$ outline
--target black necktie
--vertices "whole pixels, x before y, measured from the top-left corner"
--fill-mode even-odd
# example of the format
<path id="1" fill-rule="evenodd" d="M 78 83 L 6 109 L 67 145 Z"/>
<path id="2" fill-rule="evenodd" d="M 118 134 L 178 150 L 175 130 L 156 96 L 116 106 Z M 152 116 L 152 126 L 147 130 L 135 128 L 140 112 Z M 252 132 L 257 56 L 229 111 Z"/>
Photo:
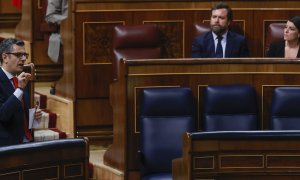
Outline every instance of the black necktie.
<path id="1" fill-rule="evenodd" d="M 221 36 L 219 36 L 217 37 L 218 41 L 216 51 L 216 57 L 223 58 L 223 51 L 221 43 L 221 40 L 224 38 Z"/>

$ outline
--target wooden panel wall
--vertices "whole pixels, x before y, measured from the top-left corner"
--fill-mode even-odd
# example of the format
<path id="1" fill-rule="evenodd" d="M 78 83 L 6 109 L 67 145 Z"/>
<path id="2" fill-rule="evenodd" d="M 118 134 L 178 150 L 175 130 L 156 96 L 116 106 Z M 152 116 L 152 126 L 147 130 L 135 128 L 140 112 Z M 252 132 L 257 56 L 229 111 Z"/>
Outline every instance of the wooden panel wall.
<path id="1" fill-rule="evenodd" d="M 16 26 L 20 20 L 21 16 L 21 11 L 19 10 L 6 0 L 0 0 L 0 33 L 6 33 L 9 31 L 13 31 Z"/>
<path id="2" fill-rule="evenodd" d="M 192 35 L 194 23 L 201 22 L 207 22 L 210 18 L 210 7 L 219 1 L 161 1 L 122 1 L 78 0 L 68 1 L 69 5 L 69 18 L 65 21 L 63 21 L 61 29 L 63 37 L 64 47 L 64 72 L 61 78 L 57 83 L 57 94 L 70 98 L 74 100 L 75 124 L 77 133 L 81 134 L 85 131 L 96 132 L 95 127 L 99 130 L 112 127 L 112 121 L 113 117 L 110 103 L 109 86 L 111 82 L 112 73 L 111 56 L 111 46 L 112 30 L 115 25 L 123 24 L 127 25 L 136 24 L 154 23 L 158 25 L 163 42 L 163 58 L 183 58 L 191 56 L 191 44 L 193 39 Z M 248 40 L 251 57 L 262 57 L 264 52 L 263 45 L 264 33 L 266 22 L 273 21 L 286 21 L 291 15 L 300 15 L 300 2 L 295 0 L 285 1 L 276 0 L 270 1 L 257 1 L 249 0 L 247 1 L 225 1 L 233 8 L 235 21 L 243 26 L 246 35 Z"/>
<path id="3" fill-rule="evenodd" d="M 77 22 L 81 24 L 76 31 L 78 34 L 82 34 L 82 28 L 88 28 L 90 23 L 96 23 L 98 27 L 96 33 L 94 28 L 94 35 L 89 35 L 93 41 L 98 41 L 97 46 L 97 59 L 101 59 L 102 62 L 111 63 L 111 58 L 109 52 L 111 45 L 111 33 L 113 25 L 120 24 L 130 25 L 131 24 L 141 24 L 152 23 L 157 24 L 161 34 L 163 45 L 163 57 L 168 58 L 176 58 L 191 57 L 191 46 L 193 38 L 193 25 L 198 22 L 207 22 L 210 18 L 210 10 L 178 10 L 162 11 L 149 10 L 145 11 L 111 12 L 93 12 L 81 13 L 76 16 Z M 300 14 L 300 10 L 240 10 L 234 10 L 235 23 L 239 23 L 243 24 L 244 32 L 247 38 L 251 57 L 264 57 L 264 38 L 266 25 L 272 22 L 282 21 L 285 22 L 289 17 Z M 96 49 L 93 43 L 89 44 L 85 44 L 85 49 Z M 77 52 L 83 56 L 90 56 L 89 51 L 84 51 L 82 52 Z M 91 33 L 90 31 L 85 31 L 84 33 Z M 87 34 L 84 34 L 82 36 L 86 38 Z M 88 21 L 81 21 L 82 18 Z M 79 38 L 79 44 L 82 44 Z M 273 16 L 269 15 L 276 14 Z"/>

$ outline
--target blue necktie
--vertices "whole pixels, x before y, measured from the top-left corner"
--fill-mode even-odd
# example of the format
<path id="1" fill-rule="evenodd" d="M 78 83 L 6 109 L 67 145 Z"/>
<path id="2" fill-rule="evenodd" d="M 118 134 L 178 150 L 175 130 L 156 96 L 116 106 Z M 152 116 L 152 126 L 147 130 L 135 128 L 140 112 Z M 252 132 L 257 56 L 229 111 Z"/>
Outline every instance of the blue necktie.
<path id="1" fill-rule="evenodd" d="M 216 57 L 221 58 L 223 58 L 223 51 L 221 43 L 221 40 L 224 38 L 222 36 L 219 36 L 217 37 L 218 41 L 216 51 L 215 55 L 216 53 Z"/>

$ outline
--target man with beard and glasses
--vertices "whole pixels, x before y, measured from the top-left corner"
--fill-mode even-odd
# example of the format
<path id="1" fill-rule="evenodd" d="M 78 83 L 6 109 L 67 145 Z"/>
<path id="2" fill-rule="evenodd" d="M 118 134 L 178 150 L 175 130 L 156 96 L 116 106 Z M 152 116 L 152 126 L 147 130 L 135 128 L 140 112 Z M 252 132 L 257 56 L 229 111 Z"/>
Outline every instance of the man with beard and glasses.
<path id="1" fill-rule="evenodd" d="M 230 7 L 226 4 L 221 2 L 212 7 L 211 12 L 211 17 L 210 22 L 211 30 L 203 35 L 196 37 L 193 42 L 192 47 L 192 58 L 221 58 L 248 57 L 249 55 L 247 44 L 245 37 L 234 32 L 229 30 L 229 26 L 233 19 L 233 13 Z"/>

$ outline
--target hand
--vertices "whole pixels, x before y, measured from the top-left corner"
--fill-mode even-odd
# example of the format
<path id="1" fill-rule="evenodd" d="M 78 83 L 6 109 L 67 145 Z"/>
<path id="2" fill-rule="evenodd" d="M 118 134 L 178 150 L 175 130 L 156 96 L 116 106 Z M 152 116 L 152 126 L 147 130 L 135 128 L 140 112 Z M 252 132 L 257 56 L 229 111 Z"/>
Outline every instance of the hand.
<path id="1" fill-rule="evenodd" d="M 18 87 L 22 89 L 24 89 L 26 86 L 31 77 L 31 74 L 29 73 L 22 72 L 18 77 Z"/>
<path id="2" fill-rule="evenodd" d="M 34 116 L 34 118 L 36 121 L 40 121 L 42 117 L 42 113 L 41 109 L 36 109 Z"/>

